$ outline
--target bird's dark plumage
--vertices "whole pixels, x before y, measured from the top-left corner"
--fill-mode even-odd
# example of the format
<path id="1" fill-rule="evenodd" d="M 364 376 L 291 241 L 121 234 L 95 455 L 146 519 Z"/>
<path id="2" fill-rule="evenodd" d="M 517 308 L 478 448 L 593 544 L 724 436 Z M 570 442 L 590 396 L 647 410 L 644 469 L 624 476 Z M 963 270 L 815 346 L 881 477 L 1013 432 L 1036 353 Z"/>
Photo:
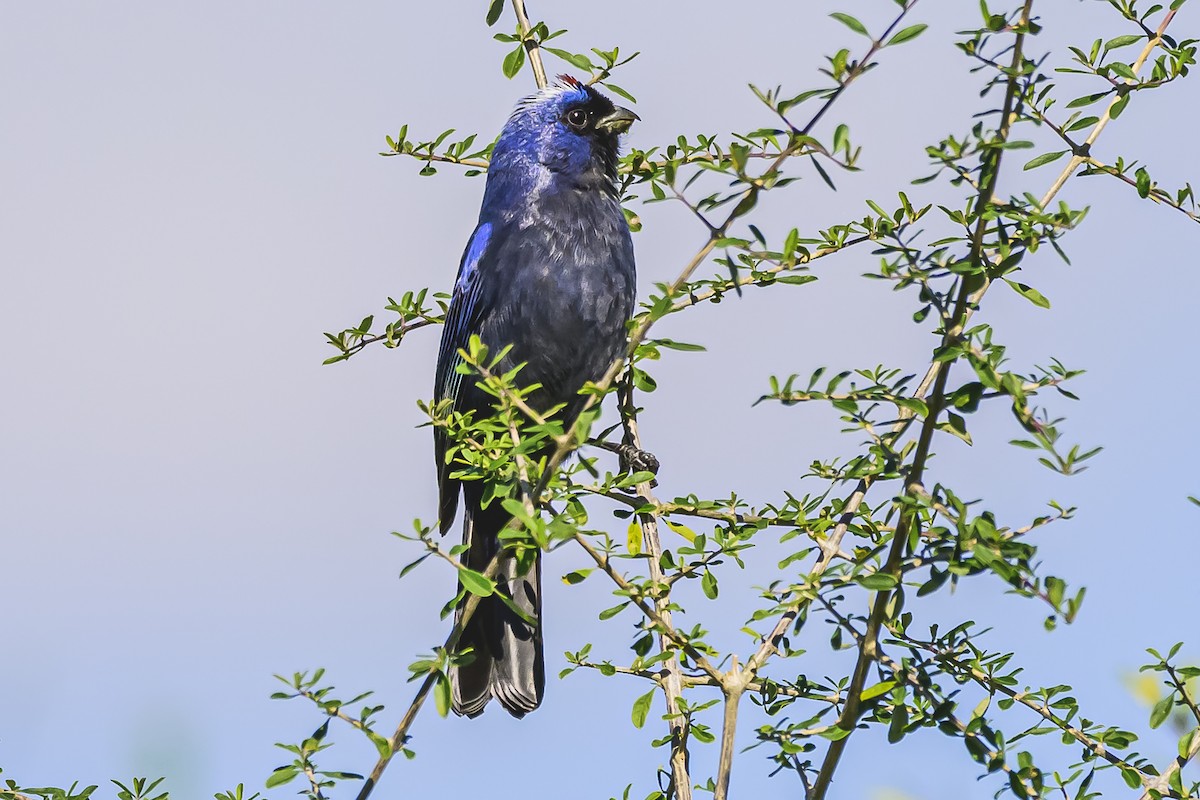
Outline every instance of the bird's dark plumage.
<path id="1" fill-rule="evenodd" d="M 615 189 L 618 138 L 637 117 L 591 88 L 566 77 L 519 104 L 504 128 L 493 151 L 478 224 L 464 251 L 443 331 L 435 381 L 435 398 L 452 401 L 454 411 L 490 414 L 495 400 L 455 370 L 472 335 L 477 335 L 493 354 L 511 344 L 501 370 L 525 364 L 517 378 L 522 385 L 541 385 L 528 401 L 541 412 L 566 403 L 560 416 L 569 423 L 584 402 L 578 392 L 586 382 L 597 380 L 622 353 L 635 296 L 635 271 L 632 241 Z M 540 618 L 540 552 L 522 575 L 515 561 L 508 558 L 498 584 L 537 625 L 527 623 L 495 597 L 484 598 L 464 630 L 459 649 L 471 646 L 475 660 L 452 671 L 454 711 L 476 717 L 493 697 L 518 718 L 539 706 L 545 685 Z M 434 429 L 440 495 L 439 520 L 443 534 L 453 524 L 461 491 L 464 507 L 464 565 L 483 572 L 500 546 L 498 533 L 510 521 L 497 500 L 484 508 L 482 482 L 454 480 L 444 432 Z"/>

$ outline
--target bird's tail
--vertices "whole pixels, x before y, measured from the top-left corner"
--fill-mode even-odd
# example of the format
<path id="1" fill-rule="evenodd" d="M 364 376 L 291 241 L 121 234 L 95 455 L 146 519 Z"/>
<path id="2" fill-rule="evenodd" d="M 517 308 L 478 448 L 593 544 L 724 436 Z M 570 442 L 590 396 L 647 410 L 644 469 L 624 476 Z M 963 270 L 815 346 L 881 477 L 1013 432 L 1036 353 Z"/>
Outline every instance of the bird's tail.
<path id="1" fill-rule="evenodd" d="M 471 663 L 451 668 L 453 710 L 460 715 L 478 717 L 493 696 L 514 716 L 520 717 L 540 706 L 544 691 L 544 666 L 541 625 L 540 551 L 527 572 L 519 576 L 516 560 L 508 557 L 502 563 L 496 591 L 504 592 L 523 613 L 539 623 L 532 625 L 515 613 L 496 595 L 482 598 L 459 640 L 459 652 L 470 646 L 474 656 Z M 511 518 L 496 499 L 486 508 L 481 508 L 478 481 L 464 484 L 464 543 L 469 546 L 462 556 L 465 566 L 480 573 L 484 571 L 499 548 L 499 533 Z M 455 619 L 461 617 L 461 605 Z"/>

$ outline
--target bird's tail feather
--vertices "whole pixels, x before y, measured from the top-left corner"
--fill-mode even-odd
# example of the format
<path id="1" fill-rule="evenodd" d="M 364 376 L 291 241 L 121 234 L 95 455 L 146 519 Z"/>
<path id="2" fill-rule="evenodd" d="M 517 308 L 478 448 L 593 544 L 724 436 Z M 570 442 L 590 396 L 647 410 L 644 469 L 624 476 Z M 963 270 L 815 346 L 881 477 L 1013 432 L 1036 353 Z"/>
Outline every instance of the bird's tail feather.
<path id="1" fill-rule="evenodd" d="M 540 565 L 541 555 L 539 551 L 525 575 L 519 575 L 516 560 L 507 560 L 503 568 L 503 585 L 516 606 L 528 617 L 539 621 L 532 626 L 499 600 L 494 605 L 495 625 L 500 637 L 500 651 L 502 655 L 493 662 L 491 677 L 491 691 L 507 711 L 518 717 L 536 709 L 541 702 L 544 691 L 544 672 L 542 632 L 540 622 L 541 609 L 540 594 Z"/>
<path id="2" fill-rule="evenodd" d="M 463 631 L 458 648 L 460 652 L 470 647 L 475 655 L 471 663 L 452 668 L 452 707 L 456 714 L 472 717 L 479 716 L 493 695 L 514 716 L 520 717 L 540 706 L 544 691 L 544 668 L 540 613 L 540 556 L 539 552 L 527 572 L 519 576 L 517 562 L 507 558 L 502 565 L 498 591 L 505 592 L 525 615 L 539 621 L 535 626 L 526 622 L 497 596 L 483 597 Z M 511 518 L 495 500 L 486 509 L 480 506 L 480 488 L 468 482 L 464 487 L 464 542 L 469 547 L 463 555 L 464 565 L 478 572 L 485 571 L 499 547 L 498 534 Z M 461 616 L 461 605 L 456 614 L 456 622 Z"/>

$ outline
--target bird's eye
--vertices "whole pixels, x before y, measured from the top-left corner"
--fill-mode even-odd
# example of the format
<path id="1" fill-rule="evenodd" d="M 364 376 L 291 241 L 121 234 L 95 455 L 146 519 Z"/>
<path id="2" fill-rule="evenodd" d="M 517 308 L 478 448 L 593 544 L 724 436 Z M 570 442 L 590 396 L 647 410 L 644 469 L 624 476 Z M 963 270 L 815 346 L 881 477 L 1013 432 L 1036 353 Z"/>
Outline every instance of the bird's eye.
<path id="1" fill-rule="evenodd" d="M 566 122 L 572 127 L 578 129 L 582 129 L 586 127 L 589 119 L 589 115 L 587 111 L 581 108 L 576 108 L 569 111 L 566 115 Z"/>

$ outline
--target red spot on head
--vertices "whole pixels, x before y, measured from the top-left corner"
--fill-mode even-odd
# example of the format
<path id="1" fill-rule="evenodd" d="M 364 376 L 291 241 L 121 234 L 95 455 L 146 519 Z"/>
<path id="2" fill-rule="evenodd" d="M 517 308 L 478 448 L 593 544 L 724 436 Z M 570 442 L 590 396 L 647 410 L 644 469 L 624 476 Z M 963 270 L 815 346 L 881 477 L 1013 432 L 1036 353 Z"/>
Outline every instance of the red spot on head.
<path id="1" fill-rule="evenodd" d="M 584 89 L 584 84 L 574 77 L 566 74 L 561 74 L 556 77 L 559 81 L 568 86 L 575 89 Z"/>

